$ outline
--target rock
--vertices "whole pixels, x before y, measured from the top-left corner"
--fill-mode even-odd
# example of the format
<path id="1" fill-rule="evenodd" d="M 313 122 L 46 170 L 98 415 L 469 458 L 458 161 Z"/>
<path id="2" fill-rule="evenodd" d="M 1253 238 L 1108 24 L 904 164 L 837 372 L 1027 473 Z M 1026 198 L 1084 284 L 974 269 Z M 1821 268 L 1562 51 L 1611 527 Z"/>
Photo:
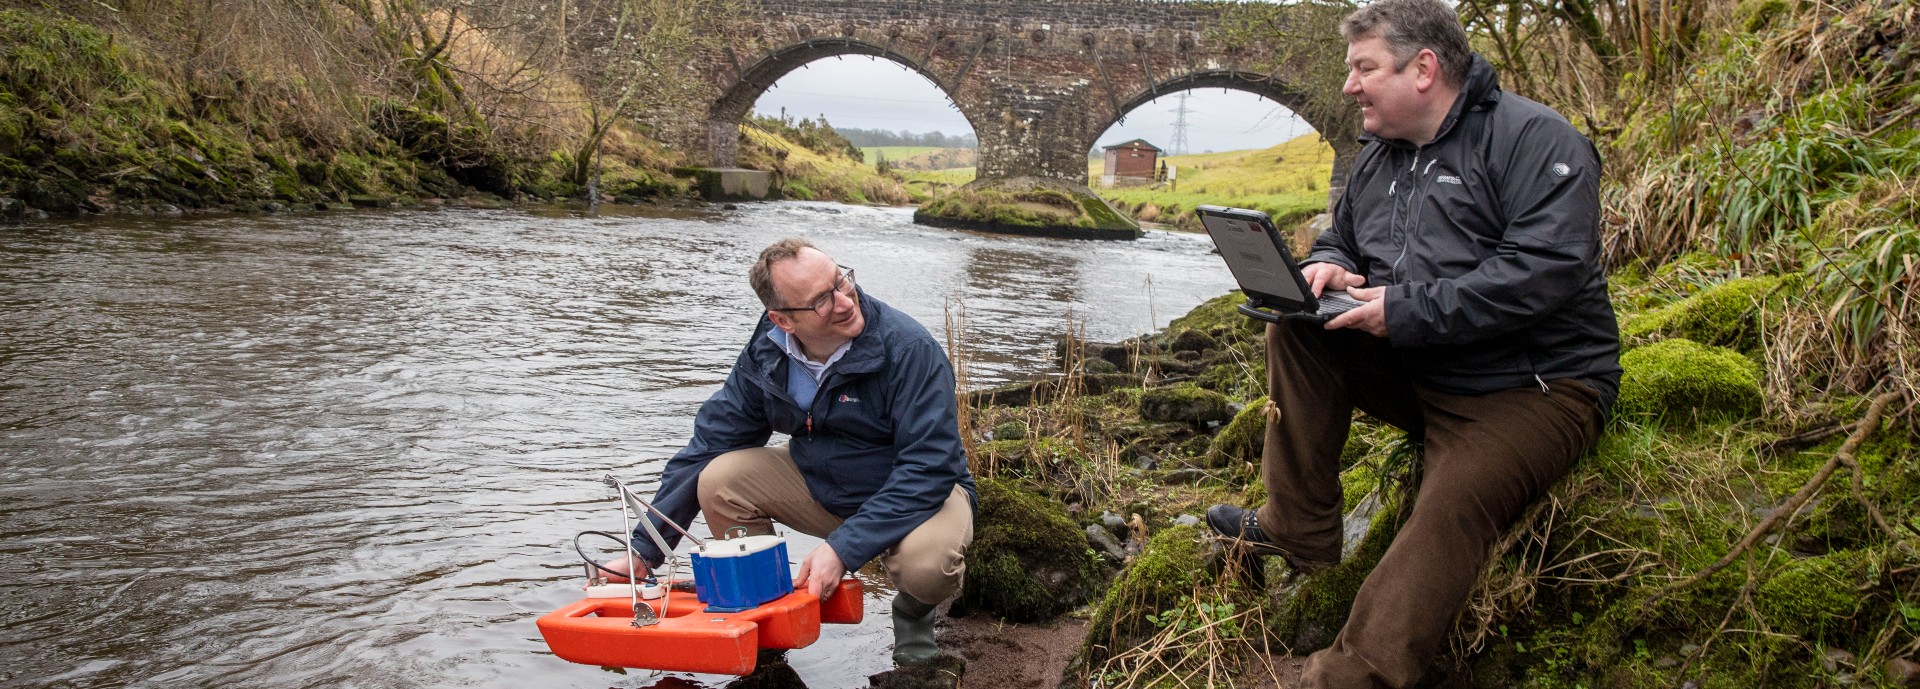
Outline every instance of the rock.
<path id="1" fill-rule="evenodd" d="M 262 204 L 261 210 L 267 213 L 279 213 L 286 210 L 286 206 L 282 203 L 275 201 Z"/>
<path id="2" fill-rule="evenodd" d="M 990 430 L 991 440 L 1010 440 L 1023 439 L 1028 435 L 1029 426 L 1025 422 L 1016 420 L 1004 422 L 996 425 Z"/>
<path id="3" fill-rule="evenodd" d="M 1895 687 L 1920 688 L 1920 664 L 1905 658 L 1894 658 L 1887 661 L 1884 666 L 1885 679 Z"/>
<path id="4" fill-rule="evenodd" d="M 1676 658 L 1669 656 L 1661 656 L 1653 661 L 1654 667 L 1665 669 L 1677 667 L 1680 665 L 1680 661 Z"/>
<path id="5" fill-rule="evenodd" d="M 1189 599 L 1199 578 L 1207 575 L 1206 566 L 1209 545 L 1200 528 L 1176 526 L 1161 530 L 1150 539 L 1142 550 L 1116 578 L 1094 610 L 1088 634 L 1074 663 L 1081 667 L 1096 666 L 1112 655 L 1123 652 L 1143 640 L 1157 629 L 1145 616 L 1160 613 Z"/>
<path id="6" fill-rule="evenodd" d="M 1125 518 L 1119 515 L 1109 511 L 1103 511 L 1099 518 L 1101 526 L 1107 529 L 1111 534 L 1117 538 L 1124 538 L 1127 534 L 1127 524 Z"/>
<path id="7" fill-rule="evenodd" d="M 967 551 L 968 575 L 956 605 L 963 613 L 981 609 L 1012 622 L 1030 622 L 1048 619 L 1078 607 L 1097 592 L 1104 574 L 1086 555 L 1090 545 L 1085 531 L 1066 516 L 1063 506 L 1002 480 L 980 479 L 975 541 Z"/>
<path id="8" fill-rule="evenodd" d="M 1085 373 L 1092 374 L 1111 374 L 1120 372 L 1120 368 L 1113 363 L 1103 358 L 1089 358 L 1082 361 L 1080 365 L 1080 370 Z"/>
<path id="9" fill-rule="evenodd" d="M 1200 524 L 1200 518 L 1190 514 L 1184 514 L 1175 518 L 1172 523 L 1176 526 L 1195 526 Z"/>
<path id="10" fill-rule="evenodd" d="M 1682 425 L 1709 420 L 1734 420 L 1750 418 L 1759 412 L 1762 401 L 1760 365 L 1733 350 L 1707 346 L 1685 339 L 1667 339 L 1629 351 L 1620 358 L 1623 372 L 1615 414 L 1663 420 Z"/>
<path id="11" fill-rule="evenodd" d="M 1837 551 L 1821 556 L 1794 560 L 1776 572 L 1754 590 L 1754 607 L 1774 628 L 1800 630 L 1811 639 L 1822 630 L 1841 628 L 1850 620 L 1864 600 L 1859 588 L 1872 579 L 1872 567 L 1867 556 L 1858 551 Z M 1844 657 L 1849 667 L 1854 662 L 1850 654 Z M 1830 655 L 1823 662 L 1837 662 L 1837 657 Z"/>
<path id="12" fill-rule="evenodd" d="M 1261 397 L 1248 404 L 1234 416 L 1230 422 L 1213 437 L 1206 456 L 1208 465 L 1217 468 L 1240 462 L 1259 464 L 1263 450 L 1266 425 L 1265 409 L 1267 398 Z"/>
<path id="13" fill-rule="evenodd" d="M 1142 418 L 1151 421 L 1177 421 L 1200 424 L 1210 421 L 1226 421 L 1231 419 L 1228 408 L 1229 400 L 1222 394 L 1188 384 L 1153 388 L 1143 391 L 1140 400 L 1140 411 Z"/>
<path id="14" fill-rule="evenodd" d="M 1646 340 L 1658 337 L 1684 338 L 1707 345 L 1728 347 L 1742 351 L 1754 351 L 1760 343 L 1762 307 L 1770 302 L 1783 302 L 1785 292 L 1795 291 L 1799 278 L 1785 279 L 1775 276 L 1739 278 L 1722 282 L 1666 307 L 1646 312 L 1621 325 L 1621 335 L 1624 340 Z"/>
<path id="15" fill-rule="evenodd" d="M 1857 659 L 1853 653 L 1839 648 L 1826 648 L 1822 654 L 1821 661 L 1822 667 L 1827 673 L 1832 674 L 1849 671 L 1855 666 Z"/>
<path id="16" fill-rule="evenodd" d="M 22 216 L 27 207 L 25 203 L 13 198 L 5 197 L 0 197 L 0 218 L 12 219 L 16 219 Z"/>
<path id="17" fill-rule="evenodd" d="M 1194 329 L 1184 329 L 1174 335 L 1169 343 L 1169 347 L 1174 353 L 1191 352 L 1198 353 L 1218 347 L 1218 343 L 1213 337 L 1202 331 Z"/>
<path id="18" fill-rule="evenodd" d="M 1098 525 L 1089 525 L 1086 530 L 1089 543 L 1102 555 L 1106 557 L 1112 564 L 1118 565 L 1124 563 L 1128 553 L 1115 536 L 1106 529 Z"/>
<path id="19" fill-rule="evenodd" d="M 1168 484 L 1190 484 L 1197 483 L 1209 477 L 1208 473 L 1204 469 L 1188 468 L 1169 472 L 1162 477 L 1162 482 Z"/>
<path id="20" fill-rule="evenodd" d="M 313 205 L 314 210 L 319 211 L 325 211 L 330 210 L 331 206 L 326 202 L 315 202 Z"/>
<path id="21" fill-rule="evenodd" d="M 183 214 L 183 210 L 177 206 L 170 204 L 161 204 L 153 208 L 157 214 L 171 216 L 179 216 Z"/>
<path id="22" fill-rule="evenodd" d="M 868 677 L 871 689 L 958 689 L 965 672 L 966 661 L 956 656 L 943 654 L 928 662 L 905 665 Z"/>

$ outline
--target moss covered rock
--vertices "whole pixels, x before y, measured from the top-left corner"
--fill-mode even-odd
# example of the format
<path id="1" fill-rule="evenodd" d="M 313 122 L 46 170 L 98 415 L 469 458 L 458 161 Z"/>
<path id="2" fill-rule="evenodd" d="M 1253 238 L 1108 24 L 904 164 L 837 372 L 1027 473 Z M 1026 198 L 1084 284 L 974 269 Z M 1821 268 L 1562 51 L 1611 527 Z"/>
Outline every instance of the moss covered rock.
<path id="1" fill-rule="evenodd" d="M 1154 534 L 1137 557 L 1119 574 L 1095 608 L 1081 653 L 1082 660 L 1097 663 L 1117 651 L 1130 647 L 1155 629 L 1146 616 L 1160 614 L 1189 596 L 1207 573 L 1206 557 L 1210 548 L 1206 537 L 1199 526 L 1174 526 Z"/>
<path id="2" fill-rule="evenodd" d="M 1222 394 L 1193 385 L 1187 384 L 1145 389 L 1140 398 L 1140 413 L 1142 418 L 1149 421 L 1200 423 L 1229 421 L 1232 417 L 1229 399 Z"/>
<path id="3" fill-rule="evenodd" d="M 1749 418 L 1758 412 L 1762 403 L 1760 366 L 1737 352 L 1725 348 L 1705 346 L 1688 339 L 1668 339 L 1629 351 L 1620 358 L 1624 371 L 1615 416 L 1633 416 L 1683 422 L 1697 420 Z"/>
<path id="4" fill-rule="evenodd" d="M 981 610 L 1013 622 L 1029 622 L 1047 619 L 1081 606 L 1096 592 L 1106 572 L 1091 553 L 1084 530 L 1067 516 L 1063 506 L 998 479 L 980 479 L 976 537 L 967 554 L 968 570 L 959 603 L 966 610 Z"/>
<path id="5" fill-rule="evenodd" d="M 1251 402 L 1214 436 L 1207 456 L 1211 467 L 1226 466 L 1235 462 L 1246 462 L 1258 464 L 1263 450 L 1266 421 L 1264 410 L 1268 398 L 1262 397 Z"/>
<path id="6" fill-rule="evenodd" d="M 1785 281 L 1777 275 L 1736 279 L 1721 283 L 1668 306 L 1639 315 L 1622 326 L 1622 336 L 1629 341 L 1641 341 L 1665 337 L 1685 338 L 1699 343 L 1751 351 L 1758 347 L 1761 333 L 1761 314 L 1769 299 L 1777 299 L 1778 291 Z"/>
<path id="7" fill-rule="evenodd" d="M 1057 467 L 1083 461 L 1085 456 L 1070 443 L 1051 437 L 1027 438 L 1024 434 L 1001 439 L 996 434 L 996 439 L 976 446 L 976 464 L 991 467 L 997 471 L 1003 470 L 1035 474 L 1044 474 Z"/>
<path id="8" fill-rule="evenodd" d="M 1012 234 L 1081 239 L 1137 239 L 1141 234 L 1138 223 L 1117 211 L 1084 186 L 1051 179 L 1018 177 L 1003 179 L 979 179 L 960 189 L 936 197 L 919 207 L 914 216 L 915 223 Z"/>
<path id="9" fill-rule="evenodd" d="M 1264 333 L 1264 323 L 1242 315 L 1237 311 L 1237 307 L 1245 302 L 1246 297 L 1243 292 L 1236 290 L 1209 300 L 1170 322 L 1168 326 L 1169 331 L 1186 329 L 1244 338 Z"/>
<path id="10" fill-rule="evenodd" d="M 1758 611 L 1773 628 L 1809 635 L 1820 630 L 1835 628 L 1853 616 L 1862 604 L 1861 587 L 1872 580 L 1871 564 L 1861 552 L 1843 551 L 1817 557 L 1795 560 L 1777 572 L 1755 590 L 1755 604 Z"/>

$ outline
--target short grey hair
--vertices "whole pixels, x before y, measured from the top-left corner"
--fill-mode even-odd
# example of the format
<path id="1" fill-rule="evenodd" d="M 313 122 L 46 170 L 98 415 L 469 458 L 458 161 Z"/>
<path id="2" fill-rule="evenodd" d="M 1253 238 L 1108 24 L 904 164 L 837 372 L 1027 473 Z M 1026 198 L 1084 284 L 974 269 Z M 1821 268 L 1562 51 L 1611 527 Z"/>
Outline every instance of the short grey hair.
<path id="1" fill-rule="evenodd" d="M 795 237 L 789 237 L 778 240 L 764 249 L 750 269 L 748 275 L 750 285 L 765 308 L 769 310 L 784 308 L 773 286 L 771 276 L 771 268 L 776 263 L 797 257 L 802 250 L 809 249 L 820 250 L 807 240 Z"/>
<path id="2" fill-rule="evenodd" d="M 1442 81 L 1453 87 L 1461 87 L 1472 60 L 1472 51 L 1466 34 L 1455 11 L 1440 0 L 1377 0 L 1353 12 L 1341 23 L 1341 30 L 1348 43 L 1375 36 L 1383 37 L 1395 59 L 1394 71 L 1402 70 L 1423 49 L 1432 50 L 1438 59 Z"/>

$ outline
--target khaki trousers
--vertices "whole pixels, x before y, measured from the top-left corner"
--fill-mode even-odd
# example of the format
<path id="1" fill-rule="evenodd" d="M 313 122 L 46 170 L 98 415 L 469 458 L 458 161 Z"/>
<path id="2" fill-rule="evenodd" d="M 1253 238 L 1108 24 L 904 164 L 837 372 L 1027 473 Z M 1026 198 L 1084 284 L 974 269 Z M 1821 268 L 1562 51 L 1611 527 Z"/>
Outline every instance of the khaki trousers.
<path id="1" fill-rule="evenodd" d="M 1337 562 L 1341 551 L 1339 460 L 1355 407 L 1425 440 L 1422 473 L 1412 514 L 1358 591 L 1349 618 L 1331 646 L 1308 657 L 1301 686 L 1315 688 L 1409 687 L 1418 681 L 1442 648 L 1457 614 L 1463 608 L 1491 547 L 1528 506 L 1543 495 L 1599 437 L 1604 421 L 1597 393 L 1585 384 L 1570 379 L 1480 395 L 1451 395 L 1416 385 L 1386 341 L 1354 330 L 1327 331 L 1318 326 L 1292 322 L 1268 327 L 1266 341 L 1269 391 L 1281 415 L 1267 426 L 1261 476 L 1271 498 L 1257 516 L 1274 543 L 1305 560 Z"/>
<path id="2" fill-rule="evenodd" d="M 773 534 L 772 521 L 777 521 L 797 531 L 824 539 L 844 521 L 814 501 L 786 447 L 761 447 L 730 452 L 714 458 L 698 477 L 698 499 L 713 534 L 720 535 L 733 526 L 744 526 L 750 535 Z M 973 538 L 973 516 L 968 493 L 957 484 L 941 508 L 900 542 L 883 552 L 880 559 L 897 589 L 922 602 L 940 603 L 958 592 L 964 579 L 966 550 Z M 791 557 L 804 558 L 808 553 L 790 552 Z M 844 563 L 851 569 L 865 563 Z"/>

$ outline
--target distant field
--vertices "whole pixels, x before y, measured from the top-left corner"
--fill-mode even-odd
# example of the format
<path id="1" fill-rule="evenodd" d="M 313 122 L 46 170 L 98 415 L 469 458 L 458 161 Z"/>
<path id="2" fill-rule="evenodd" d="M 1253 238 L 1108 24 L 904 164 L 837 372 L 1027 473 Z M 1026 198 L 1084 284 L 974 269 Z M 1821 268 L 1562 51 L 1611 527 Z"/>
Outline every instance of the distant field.
<path id="1" fill-rule="evenodd" d="M 876 147 L 861 147 L 867 164 L 871 165 L 877 162 L 877 155 L 883 153 L 888 160 L 896 161 L 929 152 L 943 150 L 939 147 L 915 146 L 878 146 Z"/>
<path id="2" fill-rule="evenodd" d="M 1325 210 L 1327 189 L 1332 170 L 1333 150 L 1316 134 L 1309 134 L 1270 148 L 1177 156 L 1163 159 L 1176 169 L 1174 183 L 1124 189 L 1098 189 L 1105 162 L 1096 158 L 1089 163 L 1089 181 L 1097 193 L 1141 220 L 1165 223 L 1182 229 L 1199 230 L 1191 210 L 1194 206 L 1208 204 L 1252 208 L 1265 211 L 1276 218 L 1302 220 Z"/>

